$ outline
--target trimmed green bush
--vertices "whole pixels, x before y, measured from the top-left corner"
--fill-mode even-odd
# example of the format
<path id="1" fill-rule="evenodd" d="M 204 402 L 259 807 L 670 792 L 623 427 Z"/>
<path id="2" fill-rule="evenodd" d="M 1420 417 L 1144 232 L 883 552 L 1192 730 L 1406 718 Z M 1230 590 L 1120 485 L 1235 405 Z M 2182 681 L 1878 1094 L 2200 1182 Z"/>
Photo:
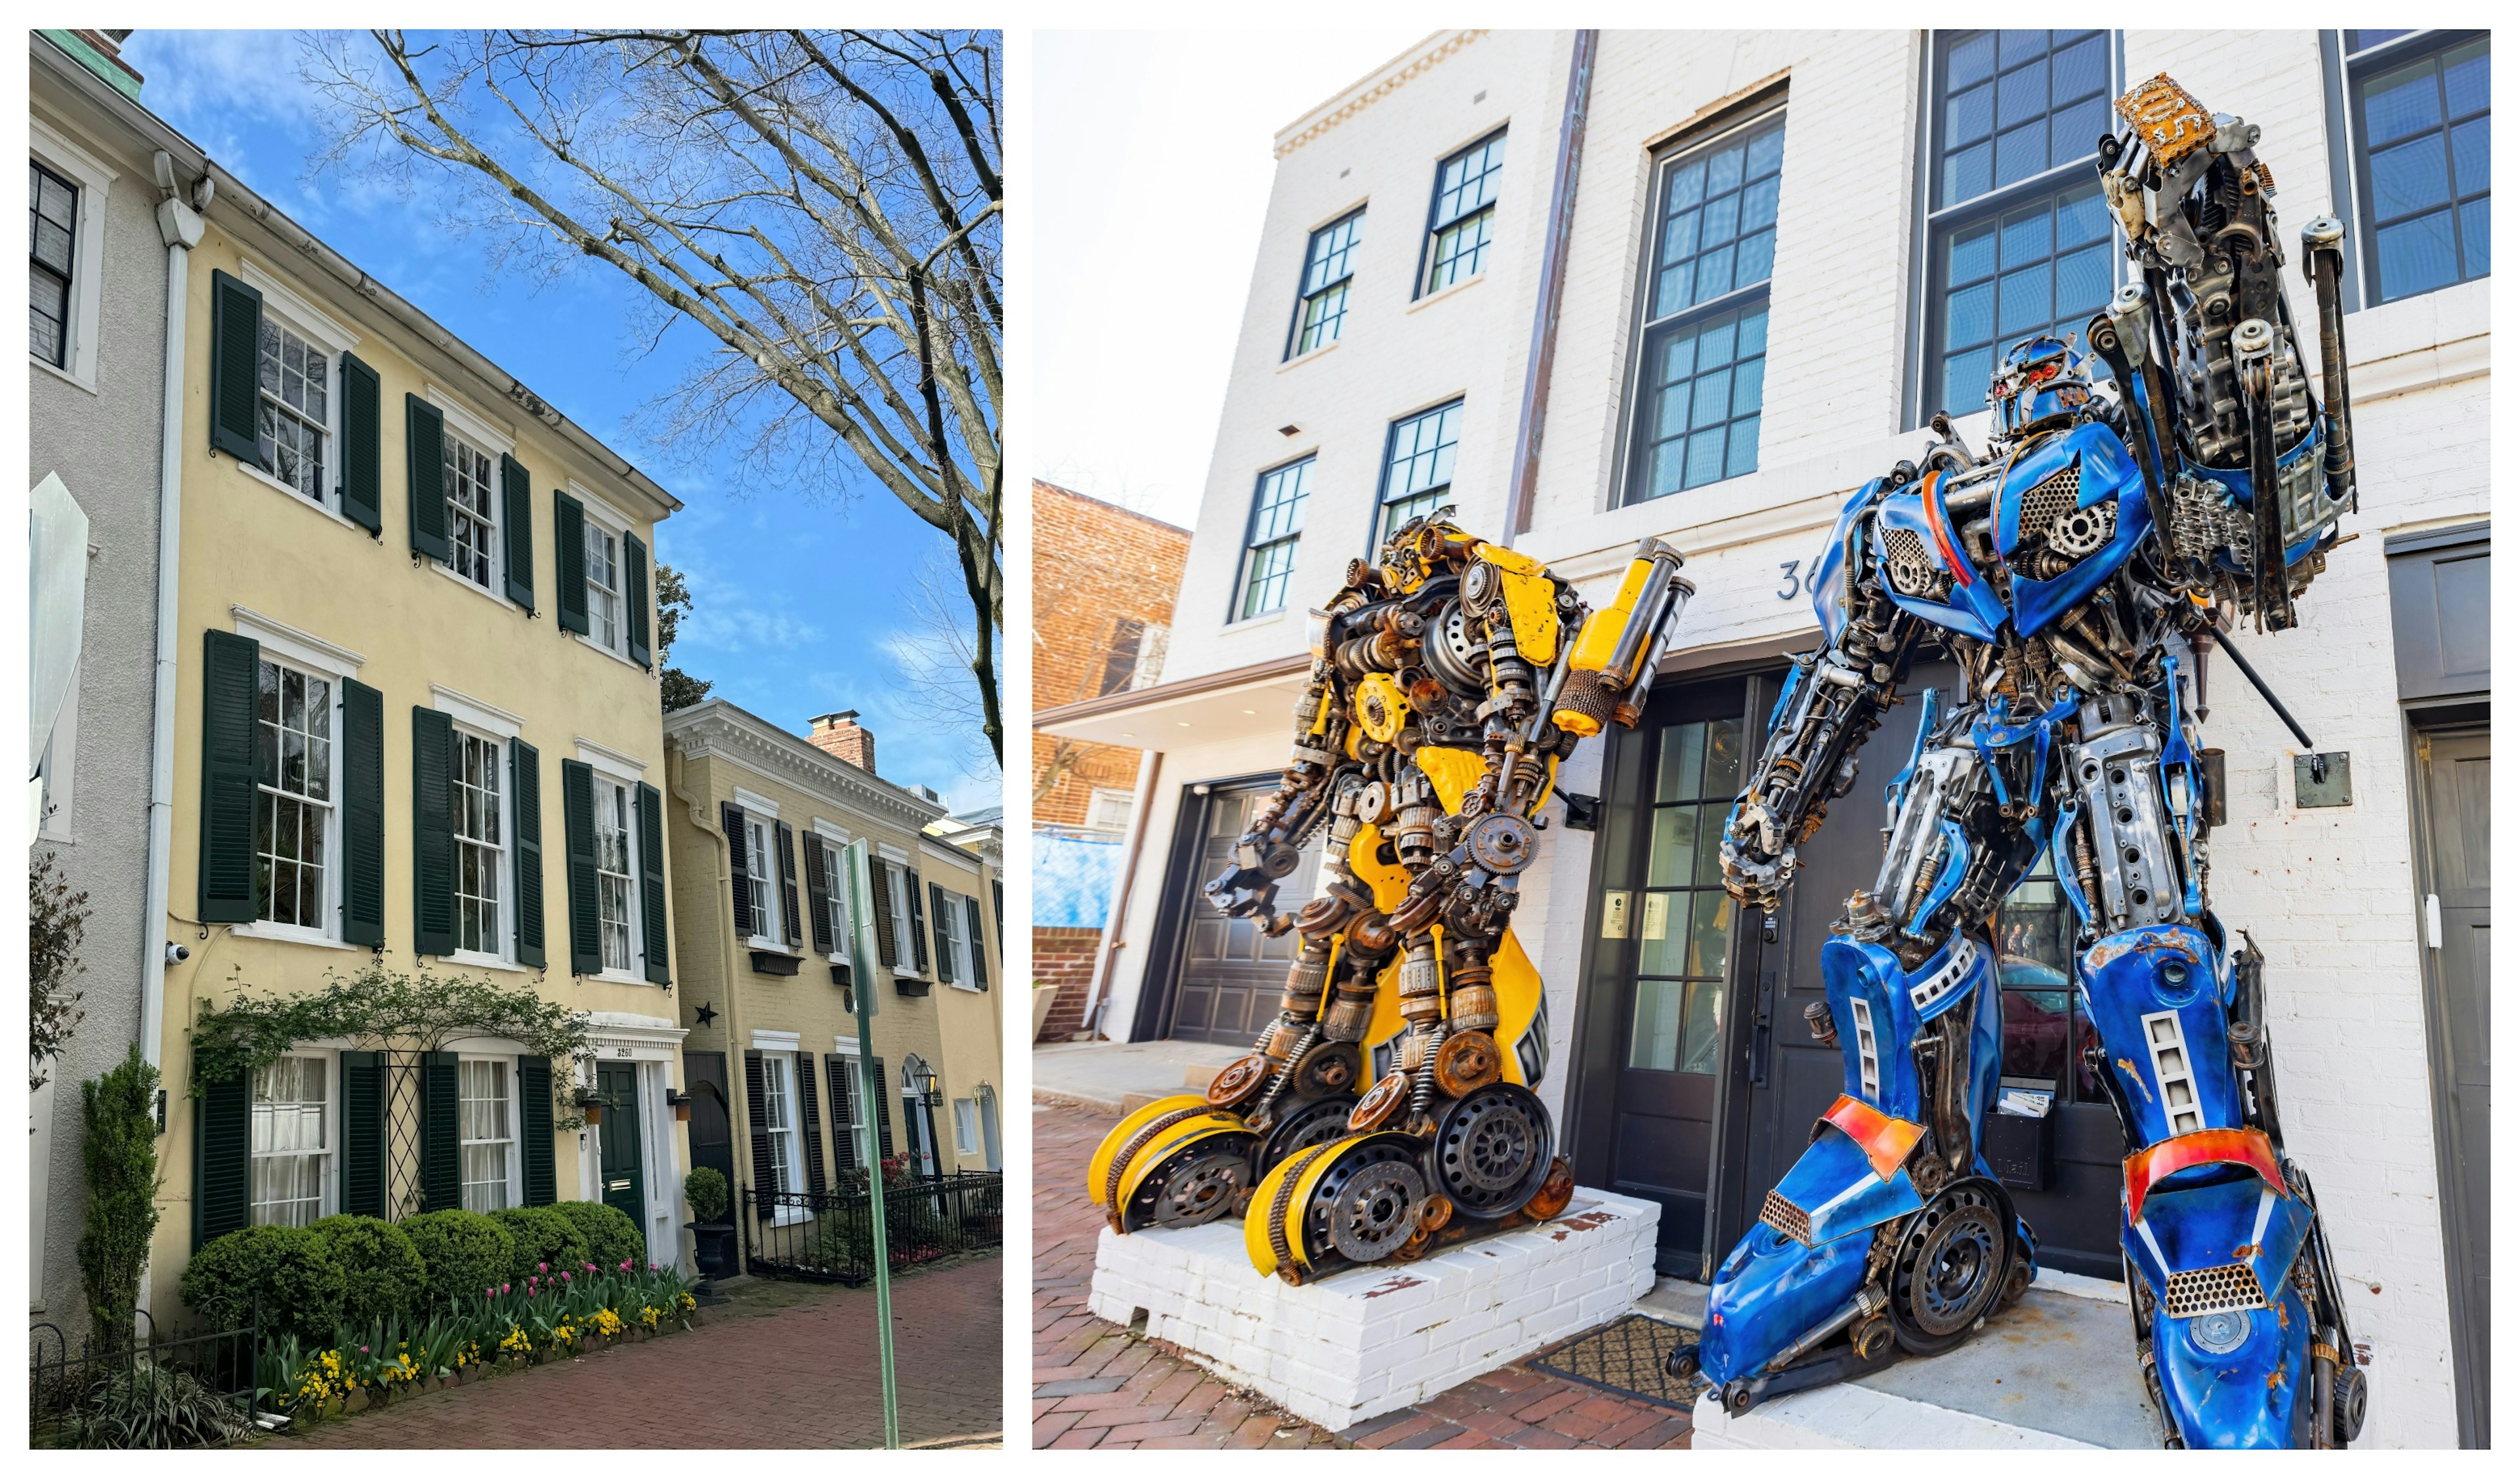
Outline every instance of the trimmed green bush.
<path id="1" fill-rule="evenodd" d="M 403 1230 L 379 1218 L 338 1214 L 315 1222 L 310 1230 L 325 1238 L 345 1276 L 343 1318 L 352 1327 L 363 1328 L 382 1319 L 408 1320 L 418 1313 L 426 1297 L 428 1283 L 428 1269 L 411 1237 Z"/>
<path id="2" fill-rule="evenodd" d="M 713 1167 L 701 1166 L 687 1175 L 684 1185 L 685 1195 L 692 1208 L 696 1222 L 705 1225 L 722 1222 L 728 1209 L 731 1194 L 725 1177 Z"/>
<path id="3" fill-rule="evenodd" d="M 608 1203 L 592 1201 L 561 1201 L 551 1208 L 571 1220 L 589 1246 L 588 1259 L 607 1271 L 617 1271 L 624 1260 L 630 1261 L 634 1269 L 643 1269 L 649 1260 L 646 1242 L 636 1222 L 618 1208 Z"/>
<path id="4" fill-rule="evenodd" d="M 181 1279 L 184 1301 L 215 1329 L 241 1328 L 255 1320 L 257 1300 L 262 1329 L 272 1333 L 293 1333 L 308 1341 L 329 1340 L 341 1320 L 347 1278 L 327 1238 L 308 1228 L 260 1226 L 242 1229 L 212 1240 L 194 1255 Z"/>
<path id="5" fill-rule="evenodd" d="M 397 1225 L 412 1242 L 427 1271 L 426 1308 L 420 1314 L 429 1317 L 446 1312 L 454 1299 L 479 1297 L 483 1291 L 506 1281 L 515 1257 L 515 1238 L 506 1227 L 487 1215 L 450 1208 L 407 1218 Z"/>
<path id="6" fill-rule="evenodd" d="M 578 1275 L 593 1256 L 586 1238 L 570 1218 L 549 1205 L 503 1209 L 488 1215 L 508 1231 L 515 1241 L 507 1277 L 518 1285 L 539 1272 L 556 1278 L 562 1272 Z"/>
<path id="7" fill-rule="evenodd" d="M 156 1200 L 158 1184 L 155 1099 L 159 1075 L 134 1044 L 119 1066 L 81 1086 L 84 1128 L 82 1153 L 88 1188 L 83 1230 L 75 1249 L 95 1335 L 101 1347 L 130 1341 L 140 1277 L 160 1215 Z"/>

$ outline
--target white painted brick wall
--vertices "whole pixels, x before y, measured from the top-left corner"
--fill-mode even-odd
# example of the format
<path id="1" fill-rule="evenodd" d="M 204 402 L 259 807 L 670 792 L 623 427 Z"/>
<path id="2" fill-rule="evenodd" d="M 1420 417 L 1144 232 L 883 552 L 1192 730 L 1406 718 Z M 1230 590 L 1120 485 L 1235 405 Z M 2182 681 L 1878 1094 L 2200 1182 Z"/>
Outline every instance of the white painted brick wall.
<path id="1" fill-rule="evenodd" d="M 1101 1233 L 1089 1309 L 1100 1318 L 1128 1326 L 1143 1318 L 1146 1335 L 1174 1342 L 1226 1380 L 1258 1391 L 1290 1412 L 1333 1431 L 1430 1397 L 1612 1318 L 1651 1288 L 1659 1205 L 1579 1188 L 1566 1213 L 1555 1221 L 1480 1238 L 1413 1263 L 1352 1270 L 1298 1286 L 1256 1273 L 1247 1261 L 1238 1221 L 1131 1234 Z"/>
<path id="2" fill-rule="evenodd" d="M 1684 548 L 1697 591 L 1677 641 L 1701 649 L 1810 631 L 1809 604 L 1778 599 L 1785 561 L 1810 560 L 1843 493 L 1922 444 L 1899 426 L 1912 285 L 1918 32 L 1608 32 L 1601 38 L 1534 524 L 1519 544 L 1600 598 L 1639 537 L 1657 534 Z M 2290 634 L 2238 640 L 2323 747 L 2353 754 L 2354 806 L 2306 812 L 2293 806 L 2289 735 L 2227 664 L 2212 664 L 2208 740 L 2231 756 L 2231 823 L 2213 837 L 2215 905 L 2266 950 L 2291 1148 L 2316 1178 L 2348 1284 L 2356 1336 L 2373 1348 L 2370 1444 L 2417 1447 L 2454 1442 L 2448 1323 L 2409 832 L 2407 737 L 2398 705 L 2383 542 L 2387 534 L 2487 515 L 2490 282 L 2351 314 L 2362 511 Z M 1500 31 L 1469 41 L 1281 160 L 1188 572 L 1167 676 L 1183 678 L 1300 651 L 1303 607 L 1337 586 L 1345 560 L 1365 553 L 1387 422 L 1458 392 L 1467 397 L 1455 498 L 1474 532 L 1500 527 L 1572 35 Z M 1609 508 L 1655 143 L 1702 109 L 1785 70 L 1792 73 L 1759 471 L 1642 507 Z M 2288 256 L 2304 222 L 2331 207 L 2318 43 L 2311 31 L 2132 31 L 2122 36 L 2126 78 L 2167 70 L 2213 106 L 2261 124 Z M 1488 281 L 1409 311 L 1408 292 L 1437 158 L 1507 119 L 1512 127 Z M 1524 881 L 1516 927 L 1550 986 L 1553 1065 L 1542 1097 L 1562 1109 L 1594 836 L 1551 828 Z M 1321 455 L 1287 617 L 1223 625 L 1257 472 L 1313 447 Z M 1288 369 L 1279 361 L 1308 230 L 1370 200 L 1364 254 L 1342 344 Z M 1276 768 L 1285 740 L 1279 710 L 1262 703 L 1251 735 L 1169 754 L 1142 866 L 1159 878 L 1179 784 Z M 1148 954 L 1133 945 L 1114 971 L 1115 1029 L 1124 1032 Z M 1586 745 L 1561 773 L 1564 787 L 1598 793 L 1600 746 Z M 1160 884 L 1138 889 L 1124 937 L 1150 942 Z M 1960 424 L 1974 444 L 1985 440 L 1982 412 Z M 2311 301 L 2288 268 L 2298 319 Z"/>

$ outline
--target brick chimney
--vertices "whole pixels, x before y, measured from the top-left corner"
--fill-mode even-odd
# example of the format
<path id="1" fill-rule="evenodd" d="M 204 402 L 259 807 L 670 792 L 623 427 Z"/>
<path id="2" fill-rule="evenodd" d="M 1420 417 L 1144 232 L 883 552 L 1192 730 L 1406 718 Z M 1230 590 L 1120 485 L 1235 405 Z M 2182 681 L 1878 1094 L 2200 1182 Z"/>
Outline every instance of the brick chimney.
<path id="1" fill-rule="evenodd" d="M 813 717 L 809 741 L 841 760 L 873 774 L 877 773 L 875 740 L 872 732 L 857 724 L 858 711 L 848 710 Z"/>

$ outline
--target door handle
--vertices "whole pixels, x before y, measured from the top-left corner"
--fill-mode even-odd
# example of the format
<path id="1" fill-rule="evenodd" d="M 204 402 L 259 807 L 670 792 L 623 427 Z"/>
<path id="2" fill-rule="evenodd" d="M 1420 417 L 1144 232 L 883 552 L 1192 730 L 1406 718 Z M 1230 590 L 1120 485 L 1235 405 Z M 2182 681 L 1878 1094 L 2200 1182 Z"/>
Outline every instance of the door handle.
<path id="1" fill-rule="evenodd" d="M 1752 1088 L 1765 1088 L 1767 1084 L 1772 1033 L 1772 1008 L 1775 983 L 1775 971 L 1762 971 L 1752 1025 L 1750 1050 L 1749 1080 Z"/>
<path id="2" fill-rule="evenodd" d="M 608 1189 L 614 1190 L 625 1190 L 630 1188 L 631 1184 L 627 1178 L 608 1183 Z"/>
<path id="3" fill-rule="evenodd" d="M 2443 946 L 2440 901 L 2437 894 L 2429 893 L 2425 897 L 2424 909 L 2426 936 L 2428 948 L 2439 951 Z"/>

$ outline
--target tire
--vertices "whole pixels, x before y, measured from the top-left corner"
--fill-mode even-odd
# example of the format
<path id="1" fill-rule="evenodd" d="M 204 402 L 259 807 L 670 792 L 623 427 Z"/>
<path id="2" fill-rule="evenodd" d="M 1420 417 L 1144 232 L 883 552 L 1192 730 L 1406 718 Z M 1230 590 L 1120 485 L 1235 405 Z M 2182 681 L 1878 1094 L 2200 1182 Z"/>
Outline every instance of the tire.
<path id="1" fill-rule="evenodd" d="M 1954 1181 L 1902 1227 L 1891 1272 L 1889 1311 L 1899 1344 L 1911 1354 L 1930 1357 L 1956 1348 L 1997 1305 L 2013 1262 L 2013 1212 L 2008 1196 L 1998 1183 L 1982 1177 L 1966 1177 Z"/>

